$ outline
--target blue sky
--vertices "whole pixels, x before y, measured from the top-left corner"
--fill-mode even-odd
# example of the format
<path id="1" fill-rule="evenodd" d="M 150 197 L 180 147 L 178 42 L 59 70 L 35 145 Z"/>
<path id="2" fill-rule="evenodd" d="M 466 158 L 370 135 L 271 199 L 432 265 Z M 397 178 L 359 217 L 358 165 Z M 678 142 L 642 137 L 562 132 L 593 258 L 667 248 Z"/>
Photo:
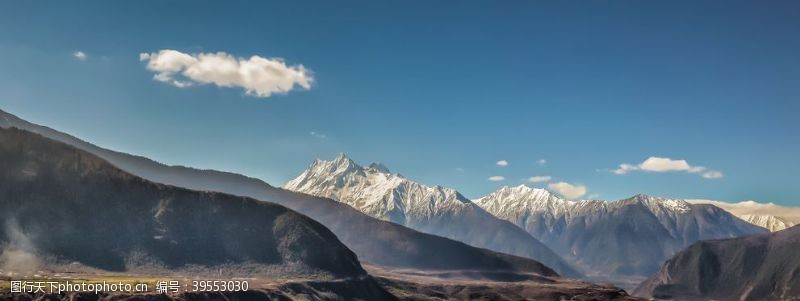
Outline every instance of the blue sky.
<path id="1" fill-rule="evenodd" d="M 506 185 L 520 185 L 532 176 L 551 176 L 550 181 L 529 184 L 540 187 L 560 181 L 587 188 L 584 197 L 619 199 L 639 193 L 688 198 L 711 198 L 732 201 L 752 199 L 800 206 L 800 192 L 797 188 L 800 147 L 800 2 L 715 1 L 509 2 L 504 3 L 432 1 L 375 2 L 301 1 L 290 3 L 150 1 L 126 2 L 83 1 L 79 3 L 26 1 L 0 3 L 0 108 L 29 120 L 65 131 L 105 147 L 146 156 L 162 162 L 245 173 L 278 186 L 297 175 L 315 158 L 330 159 L 342 151 L 364 165 L 376 160 L 416 181 L 455 187 L 471 199 Z M 188 55 L 223 52 L 235 57 L 283 58 L 288 69 L 303 65 L 313 79 L 309 90 L 296 85 L 289 93 L 260 97 L 246 93 L 246 87 L 219 87 L 213 83 L 182 88 L 152 78 L 156 74 L 139 55 L 171 49 Z M 670 158 L 681 162 L 637 165 L 652 157 Z M 625 162 L 633 166 L 623 175 L 612 172 Z M 706 179 L 704 172 L 720 171 L 722 178 Z M 503 181 L 488 181 L 491 176 L 503 176 Z M 75 56 L 77 50 L 87 55 L 83 60 Z"/>

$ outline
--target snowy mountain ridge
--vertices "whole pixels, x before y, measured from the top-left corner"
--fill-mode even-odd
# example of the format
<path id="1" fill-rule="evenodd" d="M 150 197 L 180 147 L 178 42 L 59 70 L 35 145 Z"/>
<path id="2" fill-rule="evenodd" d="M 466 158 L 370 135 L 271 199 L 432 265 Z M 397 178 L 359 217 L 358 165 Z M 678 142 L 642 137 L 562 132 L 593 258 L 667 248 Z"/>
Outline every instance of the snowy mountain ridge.
<path id="1" fill-rule="evenodd" d="M 738 216 L 738 217 L 752 224 L 765 228 L 770 231 L 774 232 L 786 229 L 791 227 L 796 224 L 781 217 L 770 215 L 755 215 L 746 214 Z"/>
<path id="2" fill-rule="evenodd" d="M 673 254 L 697 240 L 735 237 L 743 235 L 765 232 L 765 230 L 750 224 L 717 207 L 709 205 L 694 205 L 684 200 L 656 197 L 640 194 L 627 199 L 610 202 L 595 200 L 570 201 L 562 199 L 544 189 L 521 186 L 505 187 L 473 201 L 487 211 L 520 227 L 561 254 L 574 265 L 596 273 L 600 277 L 609 277 L 613 280 L 628 276 L 639 277 L 648 275 L 658 269 L 663 262 Z"/>
<path id="3" fill-rule="evenodd" d="M 531 188 L 523 184 L 515 187 L 505 186 L 490 194 L 472 201 L 492 214 L 505 219 L 514 218 L 526 218 L 525 214 L 544 213 L 554 217 L 562 217 L 567 220 L 586 214 L 596 214 L 633 204 L 641 204 L 657 215 L 672 216 L 689 212 L 691 204 L 683 200 L 656 197 L 640 194 L 628 199 L 610 202 L 599 200 L 584 200 L 572 201 L 563 199 L 543 188 Z"/>
<path id="4" fill-rule="evenodd" d="M 346 204 L 370 216 L 405 226 L 423 232 L 441 236 L 460 241 L 474 246 L 537 260 L 552 268 L 562 275 L 579 276 L 577 272 L 559 256 L 527 232 L 508 221 L 496 217 L 462 195 L 454 189 L 440 186 L 428 186 L 408 179 L 398 174 L 392 173 L 385 166 L 376 163 L 362 167 L 343 154 L 330 161 L 315 160 L 301 175 L 283 185 L 285 189 L 322 197 L 326 197 Z"/>
<path id="5" fill-rule="evenodd" d="M 283 188 L 329 198 L 345 203 L 371 216 L 404 225 L 409 220 L 423 219 L 430 218 L 443 212 L 457 212 L 474 205 L 454 189 L 437 186 L 427 186 L 407 179 L 399 174 L 393 174 L 383 164 L 373 163 L 366 168 L 357 164 L 345 155 L 341 154 L 331 161 L 315 160 L 309 168 L 296 178 L 288 182 Z"/>

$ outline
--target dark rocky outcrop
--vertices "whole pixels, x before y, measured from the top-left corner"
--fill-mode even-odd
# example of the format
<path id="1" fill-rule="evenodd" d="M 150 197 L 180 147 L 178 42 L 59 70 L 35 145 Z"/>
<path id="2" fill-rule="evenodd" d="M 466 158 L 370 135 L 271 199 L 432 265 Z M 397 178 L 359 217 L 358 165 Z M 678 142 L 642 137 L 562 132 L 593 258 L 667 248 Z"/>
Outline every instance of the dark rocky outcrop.
<path id="1" fill-rule="evenodd" d="M 206 267 L 235 269 L 237 274 L 245 273 L 287 275 L 306 275 L 330 277 L 358 277 L 366 275 L 357 258 L 332 232 L 318 222 L 282 206 L 248 198 L 210 192 L 200 192 L 151 182 L 124 172 L 92 154 L 29 132 L 15 129 L 0 129 L 0 227 L 0 244 L 3 248 L 5 261 L 13 261 L 9 254 L 28 254 L 55 263 L 74 263 L 107 271 L 152 270 L 201 270 Z"/>
<path id="2" fill-rule="evenodd" d="M 732 239 L 700 241 L 678 253 L 666 262 L 658 273 L 652 276 L 635 290 L 636 295 L 664 299 L 687 300 L 789 300 L 800 299 L 800 225 L 774 233 L 754 235 Z"/>

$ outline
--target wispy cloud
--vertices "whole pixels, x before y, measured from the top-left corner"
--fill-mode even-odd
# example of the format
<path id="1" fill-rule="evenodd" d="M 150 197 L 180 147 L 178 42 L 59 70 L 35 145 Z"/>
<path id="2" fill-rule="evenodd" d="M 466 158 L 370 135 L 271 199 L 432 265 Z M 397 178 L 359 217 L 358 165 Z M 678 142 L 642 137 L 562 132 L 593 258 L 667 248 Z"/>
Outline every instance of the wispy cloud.
<path id="1" fill-rule="evenodd" d="M 76 51 L 72 53 L 72 55 L 73 57 L 79 60 L 84 61 L 88 59 L 88 55 L 85 52 L 81 51 Z"/>
<path id="2" fill-rule="evenodd" d="M 496 162 L 496 163 L 498 166 L 505 167 L 509 165 L 508 161 L 504 160 L 501 160 Z"/>
<path id="3" fill-rule="evenodd" d="M 322 139 L 326 139 L 328 135 L 320 133 L 313 131 L 311 131 L 310 134 L 312 137 Z"/>
<path id="4" fill-rule="evenodd" d="M 585 195 L 587 191 L 586 186 L 567 183 L 568 182 L 560 182 L 556 183 L 552 183 L 548 184 L 548 188 L 556 192 L 562 196 L 568 199 L 574 199 L 579 198 Z"/>
<path id="5" fill-rule="evenodd" d="M 708 171 L 702 172 L 701 176 L 704 178 L 709 179 L 718 179 L 723 177 L 723 175 L 721 172 L 713 170 Z"/>
<path id="6" fill-rule="evenodd" d="M 542 166 L 547 164 L 547 160 L 545 159 L 539 159 L 537 162 L 538 164 Z"/>
<path id="7" fill-rule="evenodd" d="M 492 176 L 487 179 L 490 181 L 492 181 L 496 182 L 505 180 L 506 179 L 502 176 Z"/>
<path id="8" fill-rule="evenodd" d="M 538 183 L 547 182 L 551 180 L 553 178 L 550 176 L 535 176 L 528 178 L 528 180 L 527 181 L 531 183 Z"/>
<path id="9" fill-rule="evenodd" d="M 638 171 L 664 173 L 667 172 L 684 172 L 698 174 L 707 179 L 718 179 L 723 177 L 722 172 L 701 166 L 695 166 L 691 165 L 685 160 L 676 160 L 664 157 L 657 157 L 651 156 L 641 163 L 635 165 L 627 163 L 620 164 L 617 169 L 612 170 L 612 172 L 618 175 L 623 175 L 632 172 Z"/>
<path id="10" fill-rule="evenodd" d="M 248 58 L 238 58 L 224 52 L 189 54 L 174 50 L 167 49 L 151 53 L 140 53 L 139 60 L 147 62 L 147 69 L 156 73 L 153 78 L 158 81 L 164 82 L 180 88 L 184 88 L 197 84 L 213 84 L 220 87 L 239 87 L 244 89 L 247 95 L 258 97 L 268 97 L 274 94 L 286 94 L 297 86 L 307 90 L 311 88 L 313 80 L 312 73 L 302 65 L 289 66 L 282 60 L 278 58 L 267 58 L 255 55 Z"/>

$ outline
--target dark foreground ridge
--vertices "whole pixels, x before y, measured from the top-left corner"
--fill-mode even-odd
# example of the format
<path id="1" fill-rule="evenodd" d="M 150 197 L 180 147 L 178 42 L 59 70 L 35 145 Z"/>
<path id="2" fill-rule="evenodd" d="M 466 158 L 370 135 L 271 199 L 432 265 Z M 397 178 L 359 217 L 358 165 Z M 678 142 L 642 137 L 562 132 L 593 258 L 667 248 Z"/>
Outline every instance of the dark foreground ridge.
<path id="1" fill-rule="evenodd" d="M 774 233 L 755 235 L 733 239 L 701 241 L 678 253 L 663 265 L 660 271 L 636 288 L 635 294 L 645 297 L 653 297 L 661 299 L 688 300 L 800 300 L 800 225 Z"/>
<path id="2" fill-rule="evenodd" d="M 273 272 L 282 275 L 321 275 L 333 277 L 356 277 L 366 275 L 355 255 L 325 227 L 311 219 L 279 205 L 219 193 L 199 192 L 150 182 L 124 172 L 91 154 L 22 130 L 0 128 L 0 224 L 5 228 L 0 234 L 0 242 L 6 250 L 35 256 L 40 264 L 78 263 L 87 267 L 110 271 L 182 269 L 203 271 L 204 267 L 222 267 L 234 269 L 237 274 L 249 272 L 262 274 Z"/>
<path id="3" fill-rule="evenodd" d="M 150 182 L 122 171 L 94 155 L 26 131 L 15 129 L 0 129 L 0 226 L 0 269 L 18 273 L 43 271 L 105 271 L 154 275 L 178 274 L 195 276 L 236 277 L 255 277 L 281 284 L 270 290 L 236 293 L 230 296 L 243 296 L 243 300 L 264 300 L 258 294 L 279 300 L 289 298 L 292 294 L 334 296 L 341 299 L 390 300 L 395 298 L 374 281 L 361 266 L 356 256 L 326 228 L 317 222 L 280 205 L 219 193 L 194 191 Z M 225 294 L 186 294 L 190 300 L 224 300 Z M 116 300 L 158 300 L 158 295 L 112 297 Z M 24 300 L 25 295 L 14 295 L 13 300 Z M 305 279 L 302 283 L 291 279 Z"/>

